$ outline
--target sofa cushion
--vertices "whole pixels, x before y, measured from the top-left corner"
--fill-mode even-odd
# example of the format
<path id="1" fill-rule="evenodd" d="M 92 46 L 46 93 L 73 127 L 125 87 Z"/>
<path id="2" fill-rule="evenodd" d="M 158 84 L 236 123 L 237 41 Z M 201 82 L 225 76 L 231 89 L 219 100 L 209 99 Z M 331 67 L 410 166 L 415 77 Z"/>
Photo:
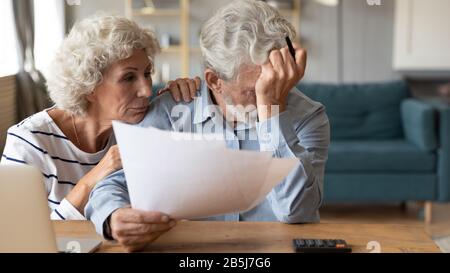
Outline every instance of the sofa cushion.
<path id="1" fill-rule="evenodd" d="M 412 173 L 386 173 L 364 174 L 358 173 L 354 174 L 350 173 L 333 173 L 325 175 L 325 180 L 324 193 L 325 203 L 344 202 L 366 203 L 371 202 L 375 203 L 400 202 L 416 200 L 436 200 L 438 191 L 437 184 L 437 175 L 434 173 L 426 173 L 422 174 Z"/>
<path id="2" fill-rule="evenodd" d="M 364 139 L 368 140 L 379 139 L 392 139 L 401 138 L 403 134 L 401 122 L 400 107 L 401 101 L 405 99 L 408 95 L 408 91 L 406 83 L 402 81 L 395 82 L 372 84 L 308 84 L 303 83 L 298 86 L 299 90 L 312 99 L 325 105 L 328 116 L 330 120 L 331 130 L 331 138 L 335 140 L 342 139 Z"/>
<path id="3" fill-rule="evenodd" d="M 326 168 L 327 173 L 342 172 L 407 172 L 414 173 L 435 172 L 436 164 L 436 154 L 424 151 L 404 140 L 383 140 L 381 141 L 333 141 L 330 146 L 329 151 L 329 157 Z"/>

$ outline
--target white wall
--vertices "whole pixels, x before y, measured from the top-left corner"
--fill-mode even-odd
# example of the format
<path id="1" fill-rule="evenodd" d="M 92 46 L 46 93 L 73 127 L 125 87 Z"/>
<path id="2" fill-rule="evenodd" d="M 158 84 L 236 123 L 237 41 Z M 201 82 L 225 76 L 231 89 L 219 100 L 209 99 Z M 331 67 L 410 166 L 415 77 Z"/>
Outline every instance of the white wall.
<path id="1" fill-rule="evenodd" d="M 383 81 L 397 79 L 402 76 L 392 70 L 392 57 L 394 6 L 394 0 L 383 0 L 381 6 L 368 6 L 365 0 L 341 0 L 341 7 L 325 7 L 311 0 L 303 0 L 301 19 L 301 29 L 304 46 L 308 49 L 309 55 L 308 70 L 304 80 L 319 82 L 364 82 Z M 72 25 L 74 21 L 90 15 L 100 10 L 121 14 L 125 12 L 124 0 L 82 0 L 82 6 L 67 7 L 68 26 Z M 191 34 L 191 44 L 196 44 L 198 32 L 201 24 L 209 14 L 222 5 L 228 3 L 228 0 L 191 0 Z M 172 20 L 160 19 L 165 20 L 158 24 L 158 32 L 178 32 L 178 23 Z M 192 68 L 194 76 L 201 73 L 200 62 L 193 62 Z M 171 56 L 171 63 L 176 63 L 178 58 Z M 176 64 L 173 70 L 176 74 Z"/>
<path id="2" fill-rule="evenodd" d="M 381 6 L 370 6 L 363 0 L 341 0 L 341 6 L 335 7 L 327 7 L 310 0 L 304 2 L 301 24 L 302 34 L 309 53 L 309 70 L 306 76 L 306 80 L 321 82 L 363 82 L 384 81 L 398 79 L 402 76 L 392 70 L 392 57 L 394 6 L 394 0 L 383 0 Z"/>
<path id="3" fill-rule="evenodd" d="M 82 5 L 66 6 L 66 10 L 67 26 L 70 29 L 76 21 L 85 18 L 94 14 L 99 11 L 103 11 L 116 14 L 125 15 L 125 0 L 80 0 Z"/>

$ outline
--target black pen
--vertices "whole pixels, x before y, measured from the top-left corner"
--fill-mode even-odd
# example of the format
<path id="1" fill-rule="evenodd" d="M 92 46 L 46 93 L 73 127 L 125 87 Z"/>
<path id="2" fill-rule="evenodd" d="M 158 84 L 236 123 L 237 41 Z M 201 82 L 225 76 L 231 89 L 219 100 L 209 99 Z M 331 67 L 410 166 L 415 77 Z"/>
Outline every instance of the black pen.
<path id="1" fill-rule="evenodd" d="M 290 36 L 286 36 L 286 42 L 288 46 L 290 52 L 295 62 L 295 52 L 296 52 L 289 37 Z"/>

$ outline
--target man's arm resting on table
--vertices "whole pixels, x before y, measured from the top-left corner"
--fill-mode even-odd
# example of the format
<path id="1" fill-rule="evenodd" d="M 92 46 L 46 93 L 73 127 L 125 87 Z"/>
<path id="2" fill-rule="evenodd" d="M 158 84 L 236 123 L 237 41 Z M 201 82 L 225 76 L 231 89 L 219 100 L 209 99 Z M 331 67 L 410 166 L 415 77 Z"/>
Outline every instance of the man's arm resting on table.
<path id="1" fill-rule="evenodd" d="M 123 169 L 112 174 L 97 184 L 95 188 L 91 192 L 89 200 L 85 208 L 85 212 L 86 218 L 94 223 L 97 233 L 110 240 L 112 239 L 111 230 L 109 224 L 109 220 L 112 213 L 121 208 L 127 207 L 130 205 L 130 201 L 125 177 Z"/>
<path id="2" fill-rule="evenodd" d="M 316 222 L 320 221 L 319 210 L 323 199 L 322 188 L 323 190 L 324 169 L 328 151 L 329 139 L 329 122 L 324 108 L 320 108 L 308 119 L 308 123 L 295 130 L 288 110 L 264 122 L 258 123 L 258 134 L 261 151 L 269 151 L 273 152 L 273 156 L 279 158 L 299 158 L 299 165 L 278 185 L 269 193 L 269 199 L 274 213 L 279 221 L 287 223 L 295 223 Z"/>

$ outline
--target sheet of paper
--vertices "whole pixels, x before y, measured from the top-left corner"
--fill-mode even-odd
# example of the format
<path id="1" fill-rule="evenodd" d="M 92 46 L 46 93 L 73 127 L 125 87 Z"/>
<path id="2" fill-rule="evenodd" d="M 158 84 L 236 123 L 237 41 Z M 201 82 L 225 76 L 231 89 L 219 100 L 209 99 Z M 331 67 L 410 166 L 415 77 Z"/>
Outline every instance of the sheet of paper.
<path id="1" fill-rule="evenodd" d="M 167 214 L 176 219 L 193 219 L 248 210 L 260 203 L 270 191 L 274 187 L 281 182 L 298 163 L 297 159 L 273 159 L 270 153 L 228 150 L 221 135 L 200 135 L 162 131 L 154 128 L 142 128 L 117 122 L 112 122 L 118 143 L 133 208 L 150 211 L 159 211 Z"/>

